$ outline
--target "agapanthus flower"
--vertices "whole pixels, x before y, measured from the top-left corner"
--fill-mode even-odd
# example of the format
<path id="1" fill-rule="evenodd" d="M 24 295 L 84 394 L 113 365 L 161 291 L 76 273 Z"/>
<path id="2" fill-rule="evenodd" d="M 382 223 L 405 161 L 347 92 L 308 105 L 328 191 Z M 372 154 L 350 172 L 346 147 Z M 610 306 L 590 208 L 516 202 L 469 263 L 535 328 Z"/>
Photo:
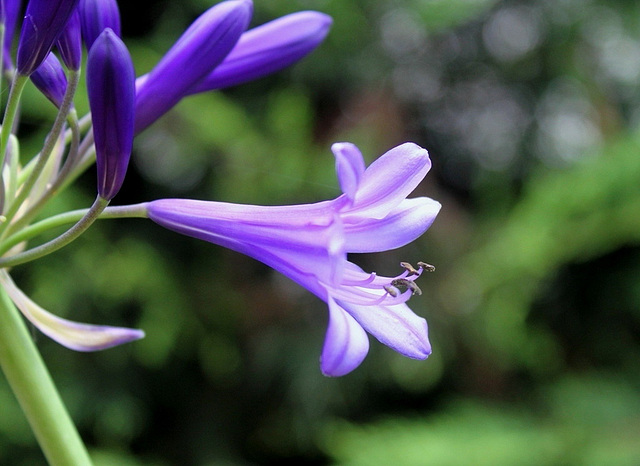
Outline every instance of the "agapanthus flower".
<path id="1" fill-rule="evenodd" d="M 220 245 L 255 258 L 287 276 L 325 301 L 329 308 L 329 323 L 321 359 L 322 373 L 331 376 L 344 375 L 357 367 L 368 353 L 369 345 L 365 330 L 387 346 L 410 358 L 425 359 L 431 352 L 426 321 L 412 312 L 405 303 L 419 289 L 414 281 L 428 265 L 419 262 L 417 269 L 404 262 L 405 271 L 397 277 L 385 277 L 367 273 L 347 259 L 347 254 L 385 251 L 403 246 L 419 237 L 433 222 L 440 208 L 440 203 L 425 197 L 406 199 L 432 166 L 427 151 L 414 144 L 407 143 L 390 150 L 365 169 L 365 163 L 358 149 L 353 144 L 339 143 L 332 147 L 336 160 L 336 170 L 343 194 L 335 199 L 312 204 L 285 206 L 260 206 L 180 199 L 166 199 L 149 202 L 146 207 L 148 217 L 158 224 L 173 231 Z"/>
<path id="2" fill-rule="evenodd" d="M 140 132 L 152 123 L 185 96 L 189 90 L 202 79 L 226 57 L 248 26 L 253 10 L 253 6 L 251 0 L 231 0 L 217 4 L 198 17 L 148 75 L 144 82 L 138 83 L 136 91 L 136 132 Z"/>
<path id="3" fill-rule="evenodd" d="M 59 60 L 53 53 L 49 53 L 45 60 L 42 63 L 29 77 L 34 84 L 56 107 L 60 108 L 62 103 L 67 86 L 67 79 L 63 68 Z"/>
<path id="4" fill-rule="evenodd" d="M 112 199 L 120 189 L 125 176 L 133 144 L 135 97 L 135 73 L 129 52 L 120 38 L 111 29 L 105 29 L 92 45 L 87 62 L 87 89 L 92 117 L 98 177 L 98 194 L 105 199 Z"/>
<path id="5" fill-rule="evenodd" d="M 78 0 L 29 0 L 23 21 L 18 45 L 16 69 L 20 75 L 27 76 L 37 69 L 48 54 L 65 27 L 68 20 L 76 7 Z"/>
<path id="6" fill-rule="evenodd" d="M 114 31 L 115 35 L 121 36 L 121 23 L 119 9 L 116 0 L 80 0 L 78 7 L 80 17 L 82 36 L 87 48 L 90 49 L 94 41 L 104 29 L 109 28 Z"/>

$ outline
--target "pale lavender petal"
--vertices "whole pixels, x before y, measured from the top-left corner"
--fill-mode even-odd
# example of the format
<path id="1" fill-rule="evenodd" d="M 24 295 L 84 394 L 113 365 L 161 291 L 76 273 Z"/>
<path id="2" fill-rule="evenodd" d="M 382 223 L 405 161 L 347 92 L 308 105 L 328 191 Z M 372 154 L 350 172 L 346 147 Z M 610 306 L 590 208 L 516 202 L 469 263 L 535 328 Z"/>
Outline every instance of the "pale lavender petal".
<path id="1" fill-rule="evenodd" d="M 325 38 L 332 22 L 331 18 L 324 14 L 312 11 L 305 11 L 290 14 L 250 30 L 244 33 L 234 48 L 221 64 L 214 69 L 207 77 L 190 90 L 191 94 L 232 86 L 257 79 L 280 70 L 295 63 L 316 48 Z"/>
<path id="2" fill-rule="evenodd" d="M 406 143 L 389 150 L 369 166 L 362 177 L 356 196 L 354 204 L 347 210 L 343 212 L 347 219 L 351 216 L 362 218 L 383 218 L 409 194 L 415 189 L 425 176 L 431 167 L 431 162 L 427 151 L 414 143 Z"/>
<path id="3" fill-rule="evenodd" d="M 352 202 L 355 200 L 356 193 L 361 179 L 366 169 L 363 157 L 359 149 L 354 144 L 348 143 L 334 143 L 331 148 L 336 160 L 335 163 L 337 176 L 341 189 Z"/>
<path id="4" fill-rule="evenodd" d="M 422 235 L 431 225 L 435 219 L 441 207 L 440 203 L 432 199 L 424 197 L 405 199 L 384 218 L 361 221 L 357 223 L 344 225 L 346 242 L 345 249 L 350 252 L 359 253 L 380 252 L 399 248 L 413 241 Z"/>
<path id="5" fill-rule="evenodd" d="M 379 341 L 405 356 L 416 359 L 426 359 L 431 353 L 431 347 L 428 337 L 428 328 L 426 320 L 414 314 L 406 304 L 400 304 L 392 306 L 365 306 L 349 303 L 338 302 L 366 331 L 376 337 Z"/>
<path id="6" fill-rule="evenodd" d="M 106 349 L 112 347 L 143 338 L 144 334 L 143 330 L 106 326 L 102 326 L 79 323 L 60 318 L 48 312 L 36 304 L 19 289 L 7 274 L 3 271 L 0 275 L 0 281 L 13 301 L 27 319 L 42 332 L 65 347 L 78 351 L 86 352 Z"/>
<path id="7" fill-rule="evenodd" d="M 329 322 L 321 357 L 321 369 L 323 374 L 327 376 L 342 376 L 352 371 L 360 365 L 368 353 L 369 343 L 367 335 L 361 326 L 330 297 L 328 301 L 329 313 Z"/>

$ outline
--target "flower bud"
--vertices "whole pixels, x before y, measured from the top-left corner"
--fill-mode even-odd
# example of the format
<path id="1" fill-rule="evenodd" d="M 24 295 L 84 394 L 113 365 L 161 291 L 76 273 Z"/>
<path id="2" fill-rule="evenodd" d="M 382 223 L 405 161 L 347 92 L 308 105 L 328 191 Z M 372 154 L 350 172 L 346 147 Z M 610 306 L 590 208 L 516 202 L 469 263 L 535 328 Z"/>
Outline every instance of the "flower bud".
<path id="1" fill-rule="evenodd" d="M 82 46 L 80 20 L 78 9 L 76 8 L 67 23 L 57 42 L 57 46 L 63 61 L 68 69 L 78 71 L 81 65 L 82 53 Z"/>
<path id="2" fill-rule="evenodd" d="M 88 51 L 96 39 L 100 35 L 104 29 L 109 28 L 114 31 L 117 36 L 121 37 L 121 25 L 119 9 L 116 0 L 80 0 L 78 10 L 79 8 L 82 36 Z"/>
<path id="3" fill-rule="evenodd" d="M 66 75 L 62 66 L 57 58 L 53 53 L 49 53 L 45 60 L 42 63 L 29 77 L 34 84 L 56 107 L 60 108 L 66 91 L 67 83 Z"/>
<path id="4" fill-rule="evenodd" d="M 209 9 L 192 24 L 138 87 L 136 98 L 136 132 L 142 131 L 187 95 L 189 90 L 201 80 L 227 56 L 249 24 L 253 8 L 250 0 L 233 0 L 220 3 Z"/>
<path id="5" fill-rule="evenodd" d="M 250 30 L 243 34 L 234 48 L 220 65 L 215 68 L 207 77 L 190 90 L 190 94 L 208 91 L 236 85 L 260 78 L 289 66 L 301 59 L 315 49 L 325 38 L 332 23 L 331 17 L 322 13 L 311 11 L 305 11 L 287 15 Z"/>
<path id="6" fill-rule="evenodd" d="M 89 52 L 87 63 L 87 89 L 92 117 L 96 154 L 96 161 L 98 176 L 98 193 L 102 198 L 110 200 L 116 195 L 122 185 L 126 172 L 132 148 L 134 123 L 135 91 L 135 73 L 128 49 L 112 29 L 105 29 L 95 41 Z"/>
<path id="7" fill-rule="evenodd" d="M 20 13 L 21 9 L 21 0 L 0 0 L 0 19 L 4 25 L 4 61 L 3 65 L 5 69 L 9 69 L 13 68 L 11 57 L 11 50 L 13 37 Z"/>
<path id="8" fill-rule="evenodd" d="M 27 76 L 36 70 L 44 60 L 63 30 L 69 18 L 77 5 L 78 0 L 29 0 L 22 25 L 17 54 L 17 71 L 20 75 Z"/>

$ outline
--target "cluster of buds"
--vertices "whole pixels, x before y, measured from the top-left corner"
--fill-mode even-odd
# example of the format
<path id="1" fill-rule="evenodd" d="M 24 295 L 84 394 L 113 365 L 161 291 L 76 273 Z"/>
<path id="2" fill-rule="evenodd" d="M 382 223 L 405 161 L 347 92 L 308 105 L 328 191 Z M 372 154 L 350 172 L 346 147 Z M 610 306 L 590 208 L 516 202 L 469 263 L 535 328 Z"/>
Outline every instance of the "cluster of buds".
<path id="1" fill-rule="evenodd" d="M 36 304 L 13 282 L 8 269 L 51 253 L 77 239 L 97 218 L 143 217 L 169 229 L 244 253 L 276 269 L 327 302 L 330 311 L 329 326 L 320 364 L 325 375 L 344 375 L 359 365 L 369 349 L 365 330 L 385 344 L 409 357 L 423 359 L 430 353 L 426 321 L 412 313 L 404 302 L 421 291 L 414 282 L 429 265 L 420 262 L 417 269 L 403 262 L 405 273 L 392 279 L 367 273 L 346 259 L 348 253 L 382 251 L 403 246 L 420 236 L 432 223 L 441 205 L 426 197 L 406 199 L 432 166 L 426 150 L 407 142 L 387 152 L 367 169 L 358 148 L 345 142 L 333 145 L 336 169 L 343 194 L 334 200 L 296 206 L 266 207 L 180 199 L 164 199 L 127 206 L 108 207 L 124 182 L 135 137 L 187 96 L 239 84 L 276 72 L 300 60 L 323 41 L 333 20 L 325 14 L 309 11 L 294 13 L 249 30 L 253 7 L 251 0 L 230 0 L 217 4 L 198 17 L 149 73 L 136 78 L 132 59 L 122 38 L 117 0 L 29 0 L 20 26 L 20 0 L 0 0 L 0 20 L 4 27 L 1 67 L 11 83 L 0 135 L 0 286 L 33 325 L 60 343 L 78 351 L 99 350 L 143 337 L 141 330 L 81 324 L 56 317 Z M 18 126 L 20 96 L 28 80 L 59 110 L 40 152 L 22 165 L 15 131 Z M 97 198 L 90 208 L 38 220 L 44 207 L 95 162 L 97 171 Z M 90 114 L 78 117 L 73 102 L 80 76 L 83 50 L 87 50 L 86 77 Z M 73 223 L 65 233 L 43 244 L 28 248 L 29 241 L 47 229 Z M 21 26 L 15 62 L 11 54 L 13 34 Z"/>

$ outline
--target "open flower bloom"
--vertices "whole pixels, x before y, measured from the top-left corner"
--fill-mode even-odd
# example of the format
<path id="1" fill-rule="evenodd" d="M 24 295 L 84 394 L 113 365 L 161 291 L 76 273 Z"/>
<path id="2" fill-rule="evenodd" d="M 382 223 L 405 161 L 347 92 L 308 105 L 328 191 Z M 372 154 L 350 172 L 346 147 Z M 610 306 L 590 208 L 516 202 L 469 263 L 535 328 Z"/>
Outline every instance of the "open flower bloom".
<path id="1" fill-rule="evenodd" d="M 148 217 L 159 225 L 183 234 L 214 243 L 250 256 L 279 271 L 327 302 L 329 309 L 329 324 L 321 359 L 321 369 L 325 375 L 338 376 L 348 373 L 360 364 L 368 352 L 369 344 L 365 331 L 370 333 L 383 343 L 410 358 L 425 359 L 431 352 L 426 321 L 413 313 L 405 303 L 418 289 L 414 282 L 427 265 L 421 263 L 417 270 L 405 263 L 405 273 L 397 277 L 389 278 L 367 273 L 347 259 L 347 254 L 385 251 L 403 246 L 419 237 L 433 222 L 440 208 L 440 203 L 425 197 L 406 199 L 432 166 L 427 151 L 412 143 L 406 143 L 388 151 L 366 169 L 362 155 L 354 145 L 346 143 L 333 144 L 337 173 L 343 194 L 335 199 L 312 204 L 287 206 L 259 206 L 176 199 L 157 200 L 146 204 Z"/>

